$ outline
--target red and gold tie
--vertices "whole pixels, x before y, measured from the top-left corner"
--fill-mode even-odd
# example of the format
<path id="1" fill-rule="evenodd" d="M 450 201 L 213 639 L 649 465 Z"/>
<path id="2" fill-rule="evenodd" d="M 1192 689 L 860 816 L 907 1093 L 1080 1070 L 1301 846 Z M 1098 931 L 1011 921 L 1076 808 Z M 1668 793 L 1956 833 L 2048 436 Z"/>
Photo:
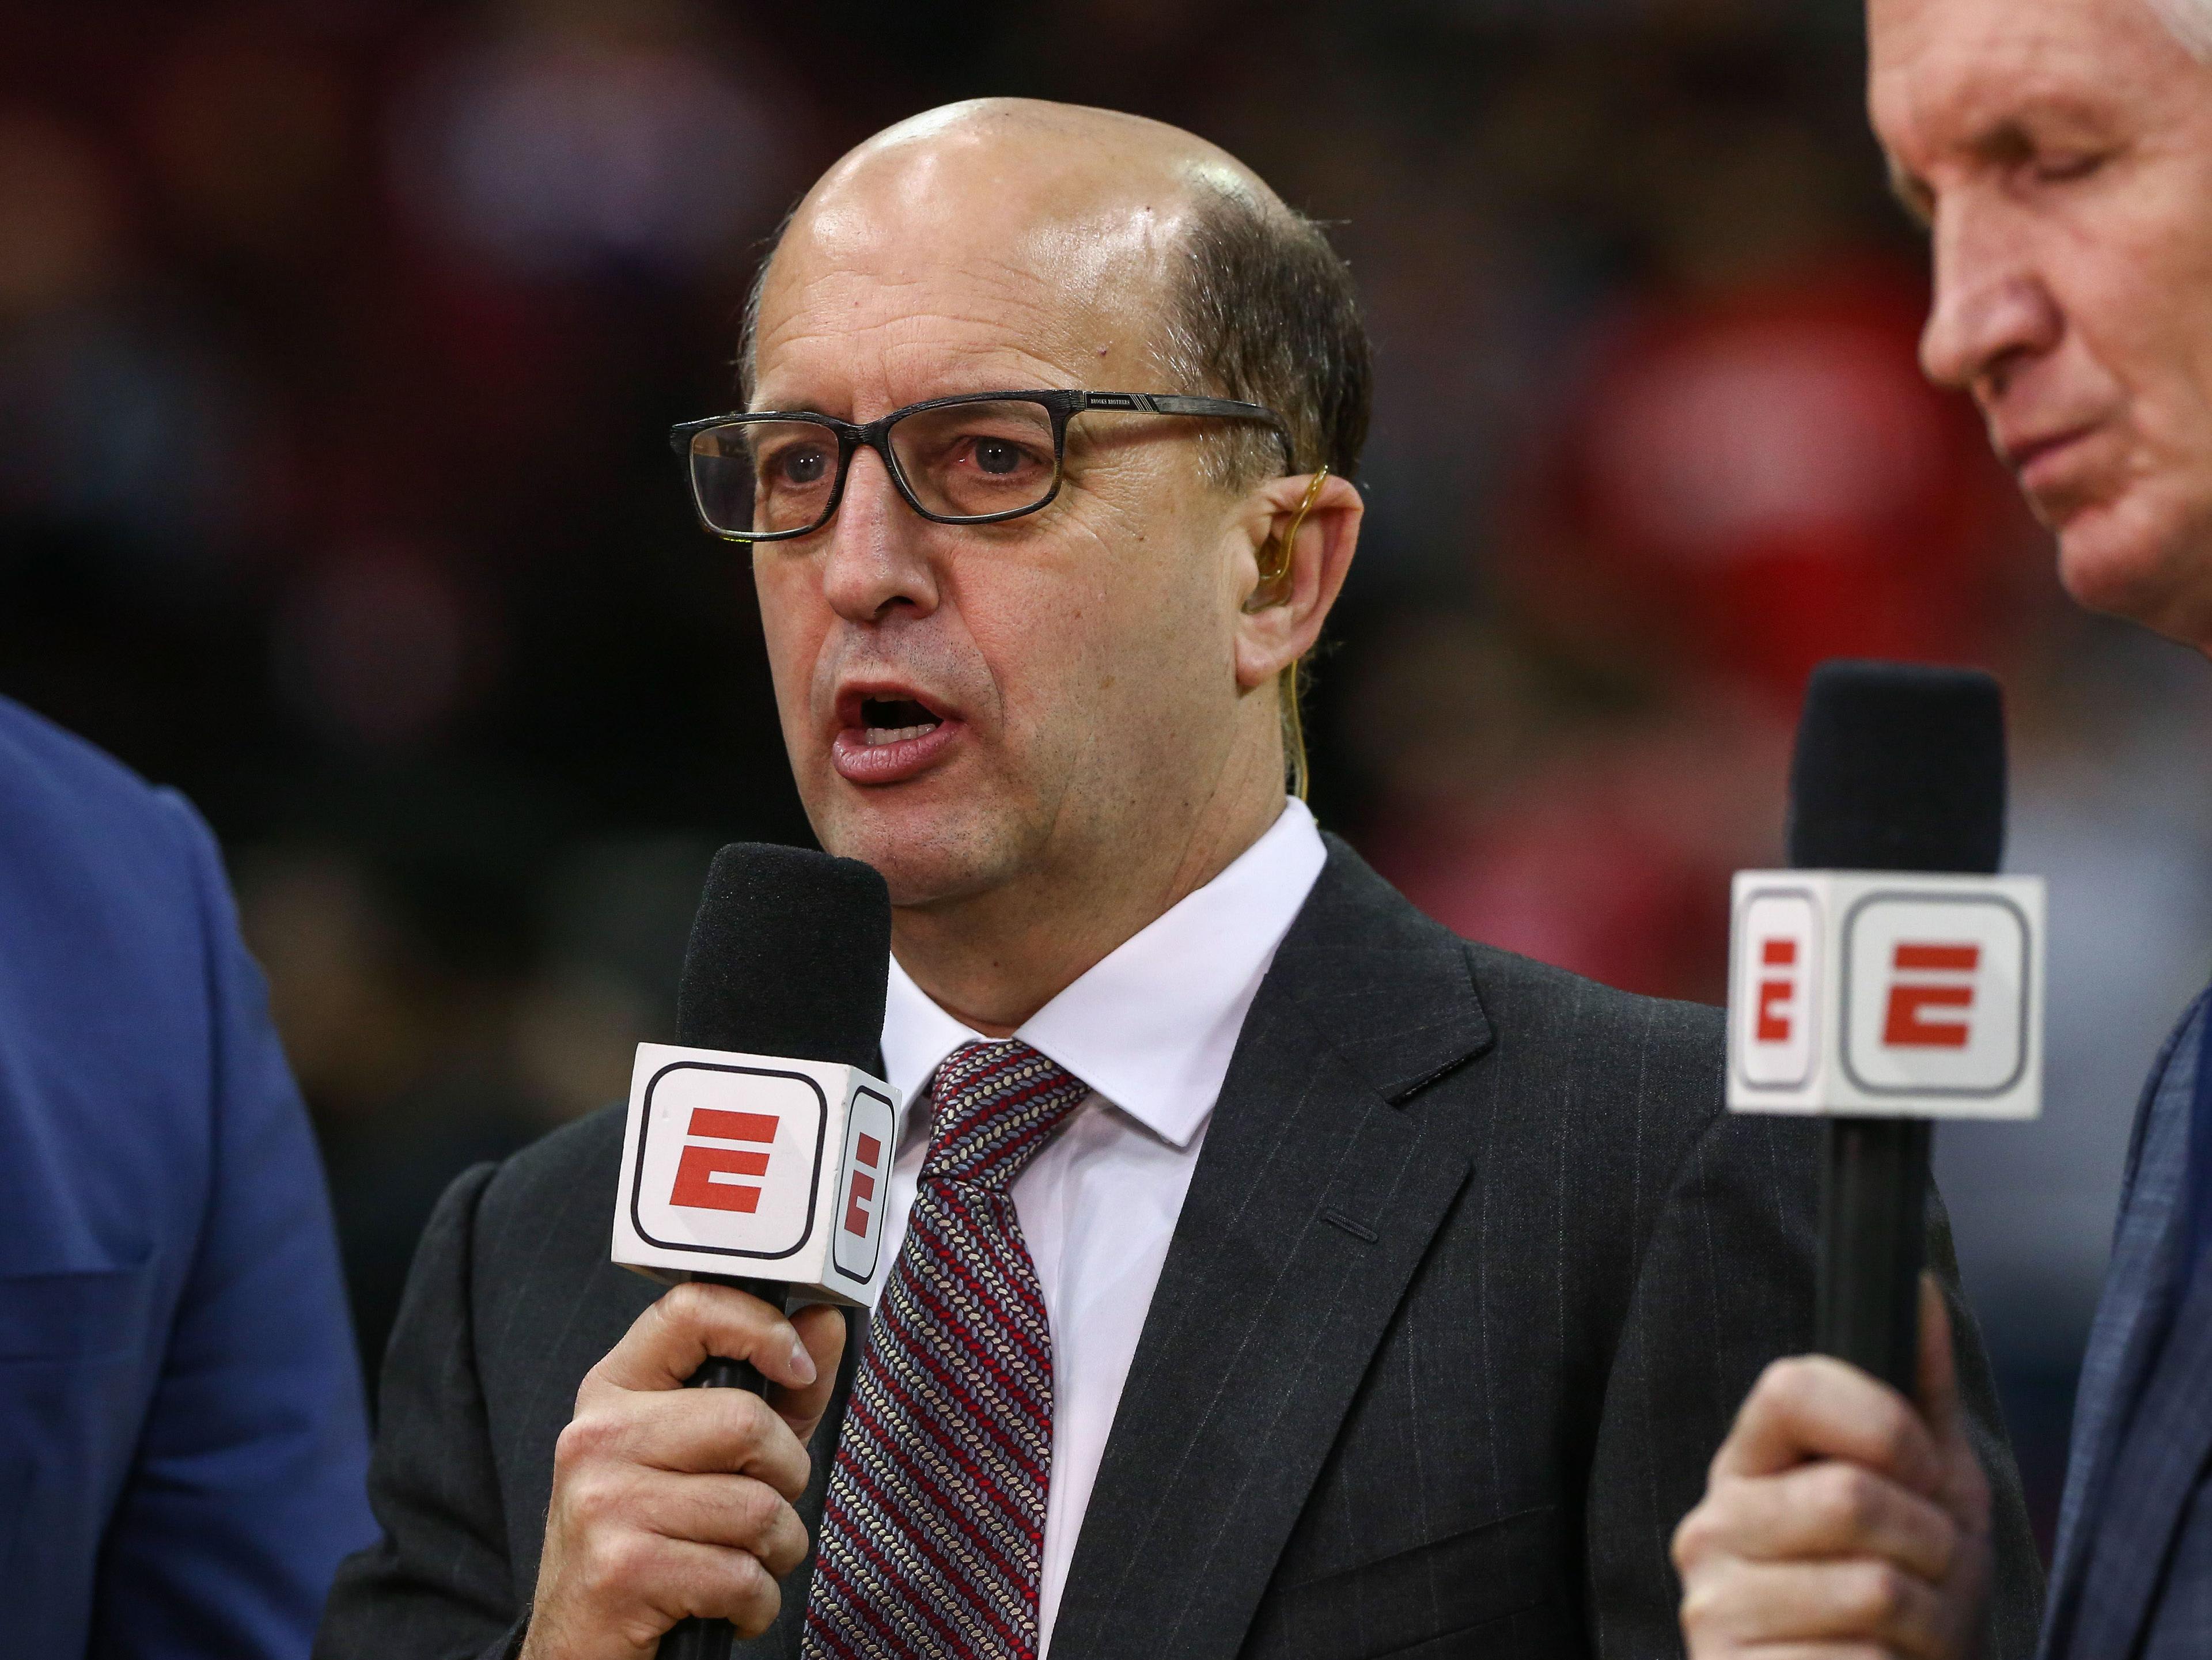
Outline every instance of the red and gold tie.
<path id="1" fill-rule="evenodd" d="M 1033 1660 L 1038 1651 L 1040 1570 L 1052 1447 L 1052 1342 L 1042 1293 L 1008 1189 L 1089 1091 L 1087 1085 L 1024 1043 L 1006 1040 L 964 1046 L 938 1069 L 933 1128 L 903 1243 L 879 1302 L 853 1391 L 825 1501 L 802 1651 L 805 1660 L 899 1660 L 922 1654 Z"/>

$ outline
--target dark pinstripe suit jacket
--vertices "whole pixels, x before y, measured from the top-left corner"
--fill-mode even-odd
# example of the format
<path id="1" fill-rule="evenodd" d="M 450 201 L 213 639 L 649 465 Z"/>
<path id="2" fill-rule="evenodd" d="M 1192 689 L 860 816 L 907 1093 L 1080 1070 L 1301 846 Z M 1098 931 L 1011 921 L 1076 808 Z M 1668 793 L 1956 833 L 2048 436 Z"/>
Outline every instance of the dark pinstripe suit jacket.
<path id="1" fill-rule="evenodd" d="M 1669 1532 L 1701 1493 L 1706 1463 L 1761 1365 L 1809 1343 L 1817 1130 L 1805 1122 L 1723 1114 L 1719 1012 L 1632 997 L 1459 939 L 1424 918 L 1339 842 L 1248 1016 L 1146 1325 L 1080 1535 L 1053 1644 L 1054 1658 L 1652 1656 L 1679 1652 Z M 511 1644 L 532 1595 L 556 1439 L 580 1379 L 654 1294 L 605 1259 L 621 1122 L 605 1113 L 455 1183 L 425 1237 L 386 1364 L 372 1495 L 387 1537 L 344 1568 L 316 1653 L 325 1660 L 463 1660 Z M 2036 1572 L 2022 1505 L 1971 1321 L 1954 1305 L 1977 1431 L 1996 1487 L 2001 1584 L 1993 1656 L 2024 1656 L 2034 1642 Z M 787 1582 L 784 1617 L 751 1652 L 795 1655 L 807 1581 L 804 1568 Z M 842 1393 L 817 1438 L 812 1526 Z M 1954 1277 L 1948 1232 L 1933 1216 L 1930 1258 Z"/>

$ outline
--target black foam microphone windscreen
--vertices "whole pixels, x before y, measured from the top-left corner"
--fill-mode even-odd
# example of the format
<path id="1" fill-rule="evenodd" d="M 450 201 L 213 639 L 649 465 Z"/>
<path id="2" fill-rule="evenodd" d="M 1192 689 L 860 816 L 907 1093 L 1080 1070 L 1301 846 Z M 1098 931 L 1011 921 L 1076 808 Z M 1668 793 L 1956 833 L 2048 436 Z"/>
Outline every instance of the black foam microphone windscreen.
<path id="1" fill-rule="evenodd" d="M 1798 868 L 1988 875 L 1998 870 L 2004 839 L 2006 768 L 2002 691 L 1996 681 L 1982 672 L 1841 660 L 1823 664 L 1812 675 L 1800 724 L 1791 781 L 1789 861 Z M 1815 1313 L 1815 1343 L 1822 1352 L 1850 1361 L 1911 1396 L 1917 1371 L 1918 1282 L 1924 1256 L 1925 1207 L 1933 1122 L 1923 1118 L 1837 1116 L 1827 1120 Z"/>
<path id="2" fill-rule="evenodd" d="M 1789 862 L 1796 867 L 1994 874 L 2001 860 L 2004 837 L 2006 770 L 2002 692 L 1996 679 L 1980 672 L 1899 664 L 1840 660 L 1821 664 L 1810 680 L 1799 729 L 1791 781 Z"/>
<path id="3" fill-rule="evenodd" d="M 890 908 L 884 879 L 867 864 L 811 850 L 757 843 L 732 843 L 720 849 L 712 863 L 687 949 L 678 1002 L 678 1042 L 688 1046 L 819 1061 L 875 1070 L 884 1018 L 890 936 Z"/>

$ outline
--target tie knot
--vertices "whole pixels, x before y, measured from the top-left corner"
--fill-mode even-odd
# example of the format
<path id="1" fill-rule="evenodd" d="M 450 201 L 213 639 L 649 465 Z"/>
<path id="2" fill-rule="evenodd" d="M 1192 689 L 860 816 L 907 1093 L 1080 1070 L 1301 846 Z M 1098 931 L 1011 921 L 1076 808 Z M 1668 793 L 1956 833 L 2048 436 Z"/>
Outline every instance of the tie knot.
<path id="1" fill-rule="evenodd" d="M 1089 1091 L 1087 1085 L 1024 1043 L 1008 1039 L 964 1045 L 940 1065 L 934 1086 L 934 1123 L 921 1178 L 967 1182 L 1003 1192 Z"/>

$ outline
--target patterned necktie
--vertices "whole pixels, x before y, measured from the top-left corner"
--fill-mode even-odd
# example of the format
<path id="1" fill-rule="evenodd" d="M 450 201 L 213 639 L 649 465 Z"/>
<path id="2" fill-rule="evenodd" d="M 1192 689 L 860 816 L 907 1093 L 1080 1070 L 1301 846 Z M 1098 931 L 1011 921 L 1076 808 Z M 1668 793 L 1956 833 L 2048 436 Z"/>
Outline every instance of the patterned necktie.
<path id="1" fill-rule="evenodd" d="M 1053 1373 L 1047 1309 L 1008 1189 L 1089 1090 L 1087 1085 L 1024 1043 L 1009 1040 L 966 1045 L 939 1067 L 935 1089 L 935 1122 L 903 1243 L 872 1322 L 826 1496 L 802 1651 L 804 1660 L 885 1660 L 927 1654 L 1030 1660 L 1037 1654 L 1040 1572 L 1052 1442 Z"/>

